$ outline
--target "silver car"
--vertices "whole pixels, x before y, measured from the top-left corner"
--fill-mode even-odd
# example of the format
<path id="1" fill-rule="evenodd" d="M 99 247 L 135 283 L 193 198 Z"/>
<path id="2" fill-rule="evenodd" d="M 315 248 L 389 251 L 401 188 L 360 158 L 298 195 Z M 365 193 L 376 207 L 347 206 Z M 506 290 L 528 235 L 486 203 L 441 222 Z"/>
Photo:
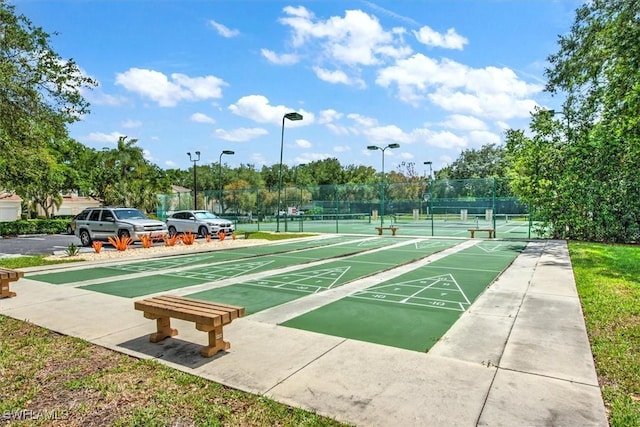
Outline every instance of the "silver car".
<path id="1" fill-rule="evenodd" d="M 140 235 L 148 235 L 157 236 L 167 234 L 167 229 L 166 224 L 161 221 L 150 219 L 137 209 L 131 208 L 103 207 L 87 209 L 88 213 L 82 218 L 78 217 L 75 221 L 75 235 L 79 237 L 83 246 L 91 246 L 93 240 L 106 240 L 110 237 L 130 237 L 135 241 L 140 240 Z"/>
<path id="2" fill-rule="evenodd" d="M 196 233 L 199 237 L 203 237 L 207 235 L 216 236 L 221 230 L 227 235 L 232 234 L 235 230 L 233 222 L 219 217 L 211 212 L 204 210 L 184 210 L 175 212 L 166 219 L 169 235 L 188 232 Z"/>

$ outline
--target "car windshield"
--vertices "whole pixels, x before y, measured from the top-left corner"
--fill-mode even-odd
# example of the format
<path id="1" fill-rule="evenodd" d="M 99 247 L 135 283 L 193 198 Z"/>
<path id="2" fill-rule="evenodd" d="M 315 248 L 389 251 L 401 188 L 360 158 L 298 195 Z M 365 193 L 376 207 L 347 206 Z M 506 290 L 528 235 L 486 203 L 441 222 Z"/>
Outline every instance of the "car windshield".
<path id="1" fill-rule="evenodd" d="M 146 219 L 146 216 L 140 211 L 136 209 L 123 209 L 121 210 L 115 210 L 114 212 L 117 218 L 120 219 Z"/>
<path id="2" fill-rule="evenodd" d="M 214 219 L 218 218 L 215 214 L 208 212 L 195 212 L 195 215 L 197 219 Z"/>

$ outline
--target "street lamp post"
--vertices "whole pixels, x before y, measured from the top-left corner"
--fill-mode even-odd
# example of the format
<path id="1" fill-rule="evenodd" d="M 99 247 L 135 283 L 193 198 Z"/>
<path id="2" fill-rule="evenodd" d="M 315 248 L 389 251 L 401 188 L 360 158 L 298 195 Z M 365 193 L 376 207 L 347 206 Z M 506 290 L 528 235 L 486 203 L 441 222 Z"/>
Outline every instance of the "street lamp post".
<path id="1" fill-rule="evenodd" d="M 429 174 L 428 176 L 430 181 L 432 177 L 432 161 L 425 161 L 424 164 L 429 166 Z"/>
<path id="2" fill-rule="evenodd" d="M 428 193 L 427 194 L 430 199 L 430 191 L 432 175 L 432 161 L 426 161 L 422 163 L 429 166 L 429 174 L 427 180 L 426 179 L 427 189 Z M 423 201 L 425 198 L 423 194 L 423 196 Z M 429 210 L 428 208 L 427 206 L 427 210 Z M 428 211 L 427 214 L 429 213 Z"/>
<path id="3" fill-rule="evenodd" d="M 381 227 L 384 223 L 384 193 L 385 189 L 384 188 L 385 180 L 384 163 L 385 151 L 390 148 L 393 149 L 401 147 L 398 143 L 393 143 L 385 146 L 386 147 L 381 147 L 373 145 L 367 146 L 367 150 L 382 150 L 382 174 L 381 197 L 381 203 L 380 208 L 381 216 L 380 214 L 381 220 Z"/>
<path id="4" fill-rule="evenodd" d="M 277 223 L 277 227 L 276 232 L 280 232 L 280 221 L 281 201 L 282 179 L 282 173 L 283 151 L 284 133 L 284 129 L 285 119 L 293 121 L 298 121 L 303 119 L 302 115 L 296 112 L 291 112 L 284 115 L 282 121 L 281 145 L 280 150 L 279 178 L 278 183 L 278 192 L 277 211 L 276 215 Z"/>
<path id="5" fill-rule="evenodd" d="M 222 217 L 223 212 L 222 195 L 223 191 L 222 184 L 222 173 L 221 160 L 223 155 L 234 155 L 235 153 L 234 151 L 230 150 L 224 150 L 220 153 L 219 160 L 219 199 L 218 197 L 219 211 L 219 212 Z"/>
<path id="6" fill-rule="evenodd" d="M 195 154 L 198 158 L 192 158 L 192 156 L 190 152 L 186 152 L 189 157 L 189 158 L 193 163 L 194 187 L 193 191 L 194 193 L 194 210 L 197 210 L 197 179 L 196 166 L 196 162 L 200 160 L 200 152 L 196 150 Z"/>

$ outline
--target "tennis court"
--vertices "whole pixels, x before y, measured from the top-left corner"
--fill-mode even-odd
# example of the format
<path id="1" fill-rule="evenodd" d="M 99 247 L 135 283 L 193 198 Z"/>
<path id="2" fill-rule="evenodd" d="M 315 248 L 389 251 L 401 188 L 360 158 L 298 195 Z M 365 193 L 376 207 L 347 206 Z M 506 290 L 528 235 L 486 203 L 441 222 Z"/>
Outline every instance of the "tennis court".
<path id="1" fill-rule="evenodd" d="M 534 224 L 530 222 L 528 215 L 521 214 L 477 215 L 461 213 L 459 209 L 456 213 L 440 214 L 436 216 L 420 215 L 416 217 L 409 215 L 392 215 L 374 218 L 368 213 L 287 217 L 282 219 L 279 224 L 280 229 L 289 232 L 303 232 L 378 235 L 376 227 L 385 226 L 393 226 L 398 228 L 398 235 L 402 236 L 431 237 L 459 237 L 464 238 L 470 236 L 469 229 L 495 229 L 496 237 L 514 239 L 526 239 L 538 237 L 534 230 Z M 278 226 L 277 222 L 262 222 L 249 224 L 238 224 L 239 229 L 246 231 L 275 231 Z"/>

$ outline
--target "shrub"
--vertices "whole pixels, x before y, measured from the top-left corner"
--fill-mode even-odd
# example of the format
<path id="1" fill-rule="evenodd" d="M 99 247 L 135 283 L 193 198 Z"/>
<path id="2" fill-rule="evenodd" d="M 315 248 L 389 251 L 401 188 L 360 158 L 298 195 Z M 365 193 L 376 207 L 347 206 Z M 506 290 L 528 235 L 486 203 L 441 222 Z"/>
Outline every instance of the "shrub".
<path id="1" fill-rule="evenodd" d="M 67 255 L 68 256 L 76 256 L 79 254 L 80 250 L 80 248 L 76 245 L 74 243 L 70 243 L 65 251 L 65 252 Z"/>
<path id="2" fill-rule="evenodd" d="M 108 241 L 119 251 L 125 251 L 128 247 L 129 245 L 133 243 L 133 240 L 129 237 L 121 237 L 117 236 L 115 237 L 108 237 Z"/>
<path id="3" fill-rule="evenodd" d="M 150 234 L 148 235 L 142 235 L 140 236 L 140 240 L 142 244 L 143 248 L 149 248 L 153 246 L 155 240 L 153 236 Z"/>
<path id="4" fill-rule="evenodd" d="M 101 241 L 94 241 L 93 243 L 92 241 L 92 246 L 96 253 L 100 253 L 103 245 L 103 242 Z"/>
<path id="5" fill-rule="evenodd" d="M 182 240 L 183 244 L 188 245 L 192 245 L 195 241 L 196 234 L 190 232 L 187 232 L 182 234 Z"/>
<path id="6" fill-rule="evenodd" d="M 175 246 L 179 238 L 177 234 L 172 235 L 174 236 L 163 236 L 163 238 L 165 246 Z"/>

